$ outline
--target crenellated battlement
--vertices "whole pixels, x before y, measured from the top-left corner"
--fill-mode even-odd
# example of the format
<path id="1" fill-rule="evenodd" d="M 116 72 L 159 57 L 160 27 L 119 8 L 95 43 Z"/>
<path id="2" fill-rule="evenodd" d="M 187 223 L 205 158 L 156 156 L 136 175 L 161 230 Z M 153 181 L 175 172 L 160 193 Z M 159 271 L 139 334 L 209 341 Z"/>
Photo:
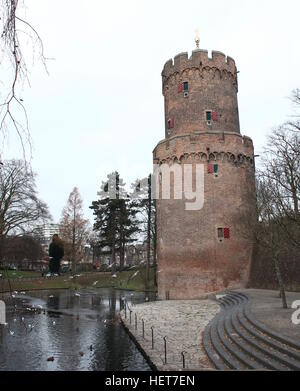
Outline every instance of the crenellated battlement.
<path id="1" fill-rule="evenodd" d="M 208 57 L 208 51 L 206 50 L 198 49 L 193 51 L 189 59 L 187 52 L 180 53 L 173 58 L 175 59 L 171 59 L 165 63 L 162 73 L 163 81 L 175 73 L 179 73 L 181 74 L 184 70 L 193 68 L 202 69 L 206 67 L 219 69 L 221 71 L 226 71 L 236 76 L 237 69 L 235 62 L 231 57 L 227 56 L 223 53 L 218 51 L 212 51 L 212 57 Z"/>

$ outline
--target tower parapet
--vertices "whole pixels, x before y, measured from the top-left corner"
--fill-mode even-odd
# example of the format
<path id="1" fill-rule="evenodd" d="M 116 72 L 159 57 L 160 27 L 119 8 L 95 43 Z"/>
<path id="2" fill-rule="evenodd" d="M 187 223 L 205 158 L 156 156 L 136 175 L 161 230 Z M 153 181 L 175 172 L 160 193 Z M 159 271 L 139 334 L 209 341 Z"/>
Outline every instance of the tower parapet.
<path id="1" fill-rule="evenodd" d="M 172 58 L 166 62 L 163 69 L 162 74 L 164 81 L 169 77 L 175 73 L 181 73 L 185 70 L 193 68 L 201 69 L 201 67 L 213 67 L 218 69 L 221 71 L 226 71 L 232 74 L 236 79 L 236 74 L 237 70 L 235 62 L 231 57 L 227 56 L 223 53 L 218 51 L 212 51 L 212 57 L 208 57 L 208 51 L 206 50 L 198 49 L 193 51 L 190 59 L 188 56 L 188 52 L 184 52 L 180 53 L 174 57 L 174 62 Z"/>
<path id="2" fill-rule="evenodd" d="M 178 134 L 197 131 L 228 131 L 240 133 L 237 94 L 238 90 L 237 73 L 236 63 L 233 59 L 218 51 L 213 51 L 211 59 L 208 55 L 208 51 L 198 49 L 194 51 L 189 59 L 187 52 L 181 53 L 174 57 L 174 62 L 171 58 L 165 65 L 162 72 L 162 91 L 165 101 L 165 137 L 171 137 Z"/>

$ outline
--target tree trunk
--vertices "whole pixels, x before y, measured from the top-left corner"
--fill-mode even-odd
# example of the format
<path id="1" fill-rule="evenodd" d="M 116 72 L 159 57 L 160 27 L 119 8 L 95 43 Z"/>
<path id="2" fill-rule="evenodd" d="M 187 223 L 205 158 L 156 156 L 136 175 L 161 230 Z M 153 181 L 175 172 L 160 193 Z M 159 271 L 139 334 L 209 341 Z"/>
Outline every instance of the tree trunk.
<path id="1" fill-rule="evenodd" d="M 280 296 L 282 300 L 282 305 L 284 309 L 286 309 L 288 308 L 286 298 L 285 290 L 283 281 L 280 269 L 279 261 L 278 256 L 274 256 L 274 265 L 277 278 L 279 286 L 280 292 Z"/>
<path id="2" fill-rule="evenodd" d="M 147 290 L 149 288 L 149 284 L 150 260 L 151 232 L 151 203 L 152 205 L 151 198 L 151 174 L 148 178 L 148 211 L 147 230 L 147 253 L 146 272 L 146 279 L 145 284 Z"/>
<path id="3" fill-rule="evenodd" d="M 125 245 L 125 241 L 123 232 L 121 230 L 120 237 L 120 248 L 119 252 L 120 256 L 120 270 L 121 272 L 124 268 L 124 255 L 125 249 L 124 251 Z"/>
<path id="4" fill-rule="evenodd" d="M 114 275 L 116 271 L 116 263 L 115 246 L 115 240 L 114 238 L 112 242 L 111 257 L 111 266 L 112 264 L 111 270 L 111 274 Z"/>
<path id="5" fill-rule="evenodd" d="M 76 261 L 75 244 L 75 225 L 73 226 L 72 243 L 72 273 L 75 274 L 76 272 Z"/>
<path id="6" fill-rule="evenodd" d="M 124 245 L 123 240 L 120 244 L 120 270 L 121 272 L 124 268 Z"/>
<path id="7" fill-rule="evenodd" d="M 73 219 L 72 236 L 72 274 L 75 274 L 76 272 L 76 261 L 75 244 L 76 240 L 75 236 L 76 232 L 76 212 L 75 207 L 74 205 L 73 212 Z"/>
<path id="8" fill-rule="evenodd" d="M 154 274 L 154 286 L 158 287 L 157 286 L 157 228 L 157 224 L 156 205 L 156 200 L 154 200 L 155 206 L 154 210 L 155 210 L 154 222 L 154 226 L 153 245 L 153 256 Z"/>
<path id="9" fill-rule="evenodd" d="M 112 214 L 112 234 L 111 253 L 111 263 L 112 267 L 111 268 L 111 273 L 113 276 L 116 272 L 116 253 L 115 249 L 116 245 L 116 225 L 115 218 L 116 216 L 115 209 Z"/>

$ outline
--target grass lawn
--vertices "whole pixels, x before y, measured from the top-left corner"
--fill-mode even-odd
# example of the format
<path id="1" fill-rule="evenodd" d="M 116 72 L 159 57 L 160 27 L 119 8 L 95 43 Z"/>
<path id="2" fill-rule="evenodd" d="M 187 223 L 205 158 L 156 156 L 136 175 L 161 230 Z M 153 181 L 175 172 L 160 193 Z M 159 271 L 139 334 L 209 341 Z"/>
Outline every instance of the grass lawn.
<path id="1" fill-rule="evenodd" d="M 130 271 L 117 272 L 117 278 L 113 278 L 110 273 L 105 274 L 97 272 L 87 273 L 83 272 L 74 277 L 68 274 L 53 278 L 42 278 L 40 273 L 32 273 L 32 275 L 27 275 L 27 277 L 38 276 L 35 280 L 30 281 L 22 280 L 22 277 L 18 280 L 10 281 L 12 291 L 21 291 L 45 289 L 75 289 L 93 287 L 99 288 L 104 287 L 114 287 L 120 289 L 136 290 L 145 291 L 145 275 L 146 269 L 142 268 L 138 270 L 134 269 Z M 9 281 L 5 278 L 0 278 L 0 292 L 9 291 Z M 152 291 L 156 291 L 154 284 L 154 269 L 150 268 L 150 282 L 148 290 Z M 17 278 L 16 275 L 11 275 L 11 278 Z M 27 272 L 19 272 L 23 274 Z"/>
<path id="2" fill-rule="evenodd" d="M 19 271 L 9 270 L 7 271 L 9 278 L 15 279 L 13 278 L 22 278 L 41 277 L 41 273 L 40 272 L 30 271 Z M 1 273 L 3 277 L 6 277 L 6 271 L 4 270 L 0 270 L 0 275 Z"/>

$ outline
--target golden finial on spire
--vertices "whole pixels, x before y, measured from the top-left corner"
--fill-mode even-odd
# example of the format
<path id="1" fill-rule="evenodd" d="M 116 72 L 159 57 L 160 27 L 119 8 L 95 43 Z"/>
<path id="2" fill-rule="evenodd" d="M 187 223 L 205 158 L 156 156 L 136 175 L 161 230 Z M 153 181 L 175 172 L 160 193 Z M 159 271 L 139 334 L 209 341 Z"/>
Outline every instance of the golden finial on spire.
<path id="1" fill-rule="evenodd" d="M 199 35 L 199 31 L 197 28 L 195 31 L 196 36 L 195 37 L 195 41 L 197 49 L 199 49 L 200 39 Z"/>

